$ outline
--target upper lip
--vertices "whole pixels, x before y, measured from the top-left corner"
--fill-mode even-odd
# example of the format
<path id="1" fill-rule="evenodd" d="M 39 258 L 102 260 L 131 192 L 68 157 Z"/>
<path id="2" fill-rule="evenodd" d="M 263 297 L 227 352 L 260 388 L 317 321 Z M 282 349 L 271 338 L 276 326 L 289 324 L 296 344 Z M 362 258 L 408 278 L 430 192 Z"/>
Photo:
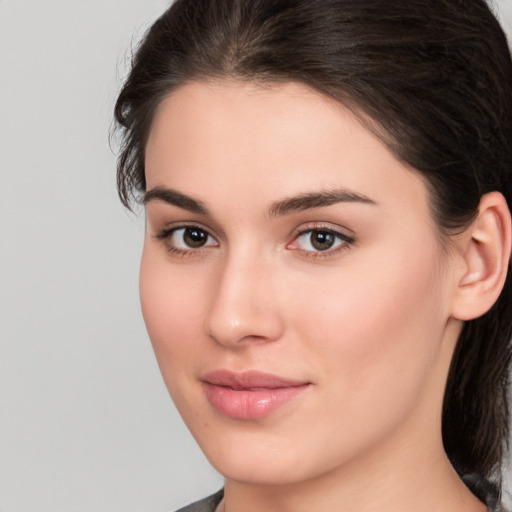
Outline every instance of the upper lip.
<path id="1" fill-rule="evenodd" d="M 210 372 L 203 376 L 201 380 L 206 383 L 218 386 L 229 387 L 235 389 L 252 389 L 256 388 L 265 389 L 273 389 L 302 386 L 310 383 L 302 380 L 297 380 L 285 378 L 271 374 L 257 371 L 249 371 L 237 372 L 223 369 Z"/>

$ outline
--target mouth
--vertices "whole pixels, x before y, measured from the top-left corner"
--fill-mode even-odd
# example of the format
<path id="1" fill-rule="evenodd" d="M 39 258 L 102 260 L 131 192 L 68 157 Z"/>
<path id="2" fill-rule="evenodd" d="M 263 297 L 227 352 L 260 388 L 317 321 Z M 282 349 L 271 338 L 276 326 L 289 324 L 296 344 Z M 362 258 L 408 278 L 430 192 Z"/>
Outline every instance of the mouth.
<path id="1" fill-rule="evenodd" d="M 218 370 L 207 374 L 201 379 L 207 399 L 216 411 L 229 418 L 249 420 L 264 418 L 279 408 L 301 395 L 311 384 L 310 382 L 292 380 L 269 374 L 255 371 L 237 372 L 226 370 Z"/>

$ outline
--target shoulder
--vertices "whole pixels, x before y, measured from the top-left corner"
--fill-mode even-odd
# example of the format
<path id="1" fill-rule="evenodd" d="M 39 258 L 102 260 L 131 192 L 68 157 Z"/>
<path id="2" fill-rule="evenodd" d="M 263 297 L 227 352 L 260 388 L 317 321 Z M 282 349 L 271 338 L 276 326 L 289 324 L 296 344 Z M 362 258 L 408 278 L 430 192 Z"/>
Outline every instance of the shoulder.
<path id="1" fill-rule="evenodd" d="M 175 512 L 214 512 L 223 497 L 223 490 L 221 490 L 216 493 L 210 496 L 199 501 L 193 503 L 178 510 Z"/>

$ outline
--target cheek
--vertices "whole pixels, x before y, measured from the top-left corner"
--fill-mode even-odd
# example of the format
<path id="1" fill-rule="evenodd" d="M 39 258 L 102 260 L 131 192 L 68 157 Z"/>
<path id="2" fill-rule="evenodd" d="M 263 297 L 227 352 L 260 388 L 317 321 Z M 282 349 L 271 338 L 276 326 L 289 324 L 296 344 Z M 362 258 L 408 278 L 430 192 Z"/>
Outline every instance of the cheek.
<path id="1" fill-rule="evenodd" d="M 189 280 L 186 272 L 181 271 L 179 266 L 171 265 L 156 251 L 146 243 L 143 252 L 140 271 L 140 293 L 141 305 L 144 319 L 162 374 L 167 385 L 171 386 L 171 377 L 175 378 L 193 368 L 200 340 L 197 332 L 204 322 L 202 311 L 201 297 L 205 296 L 205 281 L 198 279 Z"/>
<path id="2" fill-rule="evenodd" d="M 432 263 L 435 259 L 431 249 L 413 259 L 407 251 L 390 251 L 388 261 L 380 260 L 367 265 L 360 259 L 362 273 L 348 265 L 321 287 L 308 283 L 305 289 L 317 291 L 305 300 L 296 302 L 294 323 L 298 326 L 299 335 L 309 350 L 308 358 L 318 367 L 326 385 L 337 383 L 330 389 L 332 400 L 340 404 L 340 408 L 375 414 L 381 409 L 383 416 L 389 415 L 389 406 L 402 407 L 413 402 L 422 391 L 436 358 L 444 331 L 445 321 L 440 273 L 433 269 Z M 361 404 L 372 406 L 365 409 Z"/>

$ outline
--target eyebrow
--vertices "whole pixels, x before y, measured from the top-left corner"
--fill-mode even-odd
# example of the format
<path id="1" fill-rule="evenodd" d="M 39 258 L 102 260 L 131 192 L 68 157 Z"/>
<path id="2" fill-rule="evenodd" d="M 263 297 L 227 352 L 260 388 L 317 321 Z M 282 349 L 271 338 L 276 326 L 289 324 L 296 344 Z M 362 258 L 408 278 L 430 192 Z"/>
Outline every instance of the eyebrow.
<path id="1" fill-rule="evenodd" d="M 309 209 L 324 207 L 339 203 L 358 203 L 376 205 L 377 203 L 367 196 L 345 189 L 335 189 L 333 190 L 327 190 L 305 193 L 278 201 L 272 204 L 268 211 L 268 216 L 273 217 L 283 216 L 293 212 L 302 211 Z M 155 187 L 145 193 L 143 201 L 144 204 L 154 200 L 162 201 L 168 204 L 196 213 L 204 215 L 209 215 L 209 210 L 203 202 L 175 190 L 162 187 Z"/>
<path id="2" fill-rule="evenodd" d="M 162 201 L 164 202 L 192 212 L 204 215 L 208 215 L 208 210 L 203 202 L 172 189 L 161 187 L 155 187 L 145 193 L 143 201 L 144 205 L 151 201 L 156 200 Z"/>
<path id="3" fill-rule="evenodd" d="M 318 192 L 305 193 L 276 202 L 269 208 L 269 216 L 274 217 L 283 216 L 293 212 L 328 206 L 339 203 L 359 203 L 373 205 L 378 204 L 367 196 L 345 189 L 336 189 L 334 190 L 326 190 Z"/>

